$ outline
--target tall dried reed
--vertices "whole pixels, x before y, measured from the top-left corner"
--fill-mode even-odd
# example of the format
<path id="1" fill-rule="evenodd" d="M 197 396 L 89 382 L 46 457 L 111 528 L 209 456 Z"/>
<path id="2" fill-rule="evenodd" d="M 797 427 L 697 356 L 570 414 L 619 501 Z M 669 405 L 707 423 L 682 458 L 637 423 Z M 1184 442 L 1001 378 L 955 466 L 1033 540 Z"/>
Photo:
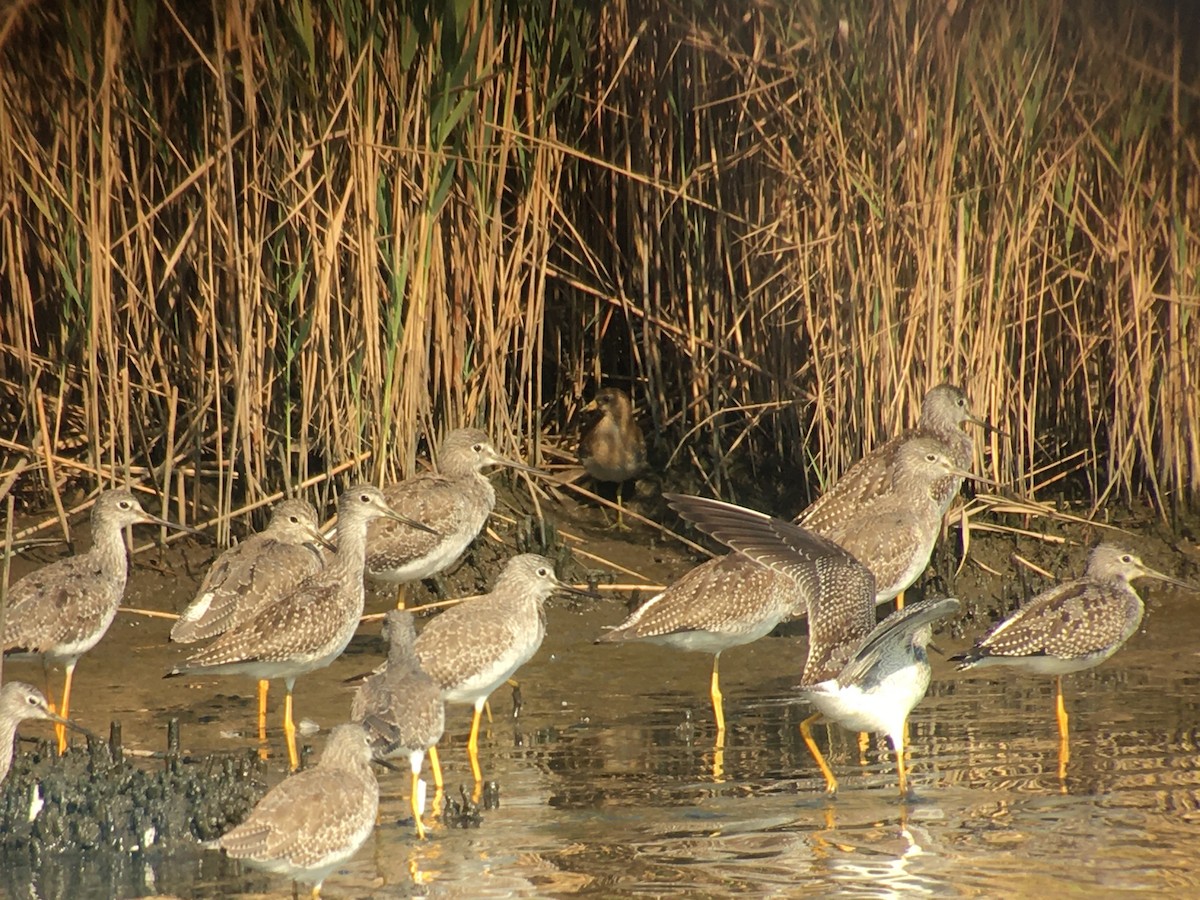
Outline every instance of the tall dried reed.
<path id="1" fill-rule="evenodd" d="M 1198 80 L 1174 6 L 1118 5 L 1103 16 L 1061 0 L 959 5 L 936 0 L 892 4 L 770 1 L 669 6 L 642 1 L 433 5 L 375 0 L 298 0 L 285 4 L 67 0 L 11 6 L 0 18 L 0 444 L 0 477 L 27 465 L 64 517 L 63 485 L 133 479 L 152 485 L 180 516 L 229 524 L 232 513 L 336 470 L 382 479 L 410 471 L 420 438 L 466 422 L 484 426 L 508 452 L 534 452 L 538 435 L 556 433 L 601 378 L 632 387 L 668 460 L 728 496 L 783 469 L 803 469 L 810 492 L 913 414 L 923 390 L 942 378 L 964 383 L 979 410 L 1013 434 L 988 439 L 987 467 L 1031 489 L 1053 462 L 1085 451 L 1083 498 L 1093 504 L 1147 492 L 1165 511 L 1200 493 L 1200 289 Z"/>

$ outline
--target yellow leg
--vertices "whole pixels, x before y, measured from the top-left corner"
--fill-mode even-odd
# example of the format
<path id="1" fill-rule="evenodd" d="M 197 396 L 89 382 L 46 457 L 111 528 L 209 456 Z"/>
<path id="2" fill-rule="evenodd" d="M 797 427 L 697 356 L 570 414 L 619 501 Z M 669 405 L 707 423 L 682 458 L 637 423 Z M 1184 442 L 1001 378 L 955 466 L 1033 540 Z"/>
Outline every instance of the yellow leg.
<path id="1" fill-rule="evenodd" d="M 320 900 L 321 894 L 321 884 L 319 883 L 314 885 L 311 892 L 311 900 Z"/>
<path id="2" fill-rule="evenodd" d="M 836 793 L 838 784 L 837 780 L 829 767 L 811 735 L 811 725 L 822 718 L 821 713 L 817 712 L 810 716 L 801 722 L 800 727 L 801 734 L 811 754 L 817 763 L 826 781 L 826 793 L 831 794 Z"/>
<path id="3" fill-rule="evenodd" d="M 433 775 L 435 788 L 437 792 L 441 792 L 444 786 L 443 777 L 436 745 L 429 748 L 428 755 Z"/>
<path id="4" fill-rule="evenodd" d="M 858 747 L 860 755 L 860 765 L 866 766 L 868 762 L 867 755 L 870 745 L 870 735 L 865 732 L 858 732 Z"/>
<path id="5" fill-rule="evenodd" d="M 74 669 L 77 662 L 73 661 L 67 664 L 65 671 L 65 681 L 61 709 L 59 713 L 63 718 L 68 718 L 70 714 L 70 699 Z M 55 723 L 58 754 L 63 755 L 67 749 L 66 728 L 63 724 Z"/>
<path id="6" fill-rule="evenodd" d="M 897 742 L 894 748 L 895 753 L 900 794 L 902 798 L 908 797 L 908 790 L 905 757 L 905 742 L 902 740 Z"/>
<path id="7" fill-rule="evenodd" d="M 269 682 L 264 679 L 258 681 L 257 688 L 258 710 L 258 737 L 260 743 L 265 743 L 267 739 L 266 732 L 267 699 L 269 687 Z"/>
<path id="8" fill-rule="evenodd" d="M 422 812 L 419 802 L 419 766 L 414 766 L 412 773 L 411 786 L 411 804 L 417 831 L 419 839 L 425 839 L 426 835 L 424 826 L 422 820 Z"/>
<path id="9" fill-rule="evenodd" d="M 481 784 L 482 780 L 481 770 L 479 765 L 477 749 L 478 747 L 478 737 L 481 715 L 481 707 L 477 705 L 474 711 L 471 730 L 468 743 L 468 749 L 469 759 L 476 785 Z"/>
<path id="10" fill-rule="evenodd" d="M 293 702 L 291 686 L 289 684 L 285 698 L 284 729 L 288 750 L 290 770 L 294 773 L 299 767 L 299 757 L 295 741 L 296 730 L 293 718 Z"/>
<path id="11" fill-rule="evenodd" d="M 722 740 L 725 732 L 725 720 L 723 712 L 723 696 L 719 687 L 719 652 L 714 657 L 710 691 L 716 722 L 718 740 Z"/>
<path id="12" fill-rule="evenodd" d="M 724 758 L 725 754 L 724 731 L 718 731 L 714 744 L 714 748 L 712 770 L 712 778 L 715 784 L 724 782 Z"/>
<path id="13" fill-rule="evenodd" d="M 485 700 L 483 709 L 486 713 L 487 718 L 489 725 L 493 724 L 493 716 L 492 712 L 490 708 L 490 703 Z M 475 716 L 478 720 L 478 711 Z"/>
<path id="14" fill-rule="evenodd" d="M 406 606 L 407 583 L 400 583 L 397 588 L 396 601 L 396 609 L 400 610 L 404 610 Z"/>
<path id="15" fill-rule="evenodd" d="M 904 592 L 902 589 L 897 595 L 895 599 L 896 606 L 896 610 L 902 610 L 904 607 Z"/>
<path id="16" fill-rule="evenodd" d="M 1057 676 L 1055 681 L 1056 687 L 1056 714 L 1060 739 L 1059 746 L 1059 762 L 1058 773 L 1060 779 L 1065 779 L 1066 771 L 1070 756 L 1069 745 L 1069 717 L 1065 709 L 1064 697 L 1062 689 L 1061 676 Z"/>

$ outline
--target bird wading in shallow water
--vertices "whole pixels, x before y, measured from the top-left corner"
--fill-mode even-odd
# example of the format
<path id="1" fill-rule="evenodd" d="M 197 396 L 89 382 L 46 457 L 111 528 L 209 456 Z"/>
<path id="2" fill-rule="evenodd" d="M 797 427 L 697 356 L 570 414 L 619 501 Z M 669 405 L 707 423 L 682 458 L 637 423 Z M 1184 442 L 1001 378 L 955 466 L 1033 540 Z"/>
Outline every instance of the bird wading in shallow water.
<path id="1" fill-rule="evenodd" d="M 578 459 L 590 476 L 597 481 L 611 482 L 617 484 L 617 529 L 626 530 L 623 520 L 622 492 L 625 483 L 639 476 L 647 467 L 646 446 L 643 431 L 634 418 L 631 400 L 625 392 L 615 388 L 605 388 L 598 393 L 589 408 L 600 410 L 601 415 L 583 434 L 577 451 Z"/>
<path id="2" fill-rule="evenodd" d="M 699 565 L 638 608 L 622 623 L 599 638 L 598 642 L 648 641 L 678 648 L 712 653 L 714 657 L 710 690 L 719 745 L 724 732 L 723 696 L 719 686 L 719 660 L 722 651 L 759 639 L 785 619 L 809 615 L 813 606 L 821 617 L 815 628 L 829 646 L 836 647 L 863 638 L 874 624 L 873 610 L 864 608 L 843 615 L 844 605 L 857 603 L 857 598 L 848 594 L 842 604 L 829 597 L 816 601 L 789 575 L 759 564 L 745 554 L 735 553 Z M 807 528 L 865 565 L 874 577 L 874 603 L 886 602 L 916 580 L 926 567 L 940 528 L 945 493 L 968 473 L 956 467 L 939 439 L 919 436 L 899 441 L 888 469 L 889 481 L 860 498 L 860 505 L 829 507 L 817 520 L 818 528 Z M 846 621 L 857 623 L 854 631 L 841 634 Z"/>
<path id="3" fill-rule="evenodd" d="M 335 550 L 322 537 L 315 509 L 306 500 L 283 500 L 274 507 L 267 527 L 223 552 L 210 567 L 195 597 L 172 627 L 170 638 L 173 642 L 190 643 L 214 638 L 252 618 L 257 611 L 294 590 L 305 578 L 320 571 L 326 562 L 321 548 Z M 260 742 L 265 742 L 267 689 L 269 681 L 258 682 L 258 730 Z"/>
<path id="4" fill-rule="evenodd" d="M 836 793 L 838 782 L 812 738 L 810 726 L 822 716 L 854 729 L 887 733 L 896 753 L 900 794 L 909 794 L 904 758 L 904 725 L 910 712 L 925 695 L 931 672 L 925 650 L 931 635 L 931 623 L 958 610 L 958 600 L 948 598 L 909 605 L 874 627 L 875 589 L 872 573 L 841 547 L 792 523 L 725 502 L 669 493 L 665 497 L 673 508 L 703 531 L 760 564 L 793 579 L 809 606 L 809 651 L 799 689 L 819 710 L 800 725 L 802 734 L 826 781 L 827 793 Z"/>
<path id="5" fill-rule="evenodd" d="M 1148 567 L 1135 554 L 1110 544 L 1100 544 L 1091 551 L 1084 575 L 1041 592 L 1000 623 L 968 652 L 953 658 L 962 670 L 1004 665 L 1055 678 L 1056 712 L 1060 739 L 1059 776 L 1064 779 L 1069 756 L 1069 722 L 1062 691 L 1062 676 L 1094 667 L 1111 657 L 1138 629 L 1144 614 L 1144 604 L 1130 582 L 1137 578 L 1151 578 L 1195 591 L 1194 587 Z"/>
<path id="6" fill-rule="evenodd" d="M 592 598 L 591 594 L 560 582 L 549 559 L 533 554 L 523 554 L 509 559 L 490 593 L 467 599 L 439 614 L 426 625 L 415 642 L 418 665 L 438 684 L 446 703 L 474 705 L 468 750 L 477 795 L 482 788 L 482 775 L 478 760 L 478 734 L 482 710 L 489 695 L 538 652 L 545 635 L 544 603 L 553 593 L 564 592 Z M 436 788 L 441 789 L 444 782 L 434 754 L 430 753 Z"/>
<path id="7" fill-rule="evenodd" d="M 353 857 L 373 831 L 378 811 L 378 785 L 371 767 L 372 754 L 367 735 L 359 724 L 347 724 L 334 727 L 316 766 L 291 775 L 265 794 L 246 819 L 215 842 L 229 857 L 242 860 L 256 867 L 312 886 L 312 898 L 319 898 L 322 883 L 333 871 Z"/>
<path id="8" fill-rule="evenodd" d="M 51 661 L 65 664 L 64 695 L 57 711 L 64 719 L 69 717 L 73 675 L 78 660 L 99 642 L 112 623 L 125 591 L 129 563 L 121 529 L 134 524 L 154 524 L 188 531 L 192 530 L 147 513 L 130 491 L 120 489 L 103 491 L 97 498 L 91 514 L 93 544 L 90 551 L 49 564 L 21 578 L 9 589 L 7 614 L 0 645 L 5 653 L 40 655 L 45 669 Z M 58 753 L 66 751 L 66 726 L 56 721 Z"/>
<path id="9" fill-rule="evenodd" d="M 327 666 L 343 652 L 358 626 L 364 607 L 363 570 L 367 524 L 378 517 L 400 517 L 388 507 L 380 490 L 367 484 L 348 486 L 338 500 L 338 548 L 320 571 L 304 579 L 290 592 L 257 611 L 251 618 L 221 635 L 171 671 L 166 677 L 190 674 L 244 674 L 259 679 L 283 678 L 285 684 L 284 729 L 292 771 L 299 767 L 291 702 L 296 677 Z"/>
<path id="10" fill-rule="evenodd" d="M 444 704 L 440 686 L 420 667 L 415 648 L 416 634 L 410 613 L 395 609 L 386 615 L 384 630 L 389 646 L 388 658 L 359 688 L 352 703 L 351 720 L 364 724 L 374 755 L 382 760 L 403 757 L 409 760 L 411 771 L 411 804 L 418 836 L 424 839 L 425 829 L 422 820 L 420 772 L 426 752 L 434 750 L 444 731 Z"/>

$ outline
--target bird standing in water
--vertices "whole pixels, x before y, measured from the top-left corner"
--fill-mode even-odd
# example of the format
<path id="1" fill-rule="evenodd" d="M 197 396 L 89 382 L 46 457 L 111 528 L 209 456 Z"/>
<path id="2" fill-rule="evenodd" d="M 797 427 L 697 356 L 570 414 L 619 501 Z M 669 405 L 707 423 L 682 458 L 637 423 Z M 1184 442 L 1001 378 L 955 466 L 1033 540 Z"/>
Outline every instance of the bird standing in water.
<path id="1" fill-rule="evenodd" d="M 305 578 L 320 571 L 326 562 L 321 548 L 334 550 L 321 535 L 316 510 L 305 500 L 291 499 L 276 504 L 266 528 L 224 551 L 210 567 L 195 597 L 172 627 L 170 638 L 174 642 L 191 643 L 216 637 L 250 619 L 258 610 L 291 592 Z M 260 742 L 266 741 L 266 704 L 269 681 L 258 682 L 258 729 Z"/>
<path id="2" fill-rule="evenodd" d="M 73 675 L 78 660 L 98 643 L 110 627 L 124 594 L 128 571 L 128 558 L 122 530 L 128 526 L 143 523 L 190 530 L 146 512 L 130 491 L 119 489 L 103 491 L 97 498 L 91 514 L 93 545 L 89 551 L 47 565 L 21 578 L 9 590 L 9 606 L 0 645 L 5 653 L 40 655 L 45 668 L 51 660 L 66 665 L 62 701 L 57 711 L 62 718 L 69 717 Z M 66 752 L 65 725 L 56 721 L 58 753 Z"/>
<path id="3" fill-rule="evenodd" d="M 439 685 L 421 669 L 415 650 L 416 636 L 411 614 L 401 610 L 391 610 L 385 618 L 384 632 L 389 644 L 388 658 L 359 688 L 352 701 L 351 720 L 362 723 L 376 757 L 383 759 L 407 757 L 411 770 L 411 805 L 418 834 L 423 840 L 425 831 L 421 816 L 420 773 L 426 751 L 436 753 L 435 746 L 444 732 L 444 703 Z"/>
<path id="4" fill-rule="evenodd" d="M 965 653 L 954 658 L 961 670 L 1001 665 L 1055 677 L 1056 711 L 1060 740 L 1059 773 L 1063 778 L 1069 758 L 1069 721 L 1062 692 L 1062 676 L 1095 667 L 1113 655 L 1138 630 L 1144 614 L 1144 603 L 1130 583 L 1135 578 L 1150 578 L 1193 590 L 1192 586 L 1148 567 L 1136 555 L 1111 544 L 1101 544 L 1091 551 L 1084 576 L 1045 590 L 1015 611 Z"/>
<path id="5" fill-rule="evenodd" d="M 256 867 L 313 886 L 311 896 L 319 899 L 323 881 L 337 868 L 352 858 L 373 832 L 378 811 L 378 784 L 371 768 L 372 755 L 366 732 L 357 723 L 334 727 L 316 766 L 291 775 L 270 790 L 259 802 L 244 821 L 213 843 L 232 858 L 243 860 Z"/>

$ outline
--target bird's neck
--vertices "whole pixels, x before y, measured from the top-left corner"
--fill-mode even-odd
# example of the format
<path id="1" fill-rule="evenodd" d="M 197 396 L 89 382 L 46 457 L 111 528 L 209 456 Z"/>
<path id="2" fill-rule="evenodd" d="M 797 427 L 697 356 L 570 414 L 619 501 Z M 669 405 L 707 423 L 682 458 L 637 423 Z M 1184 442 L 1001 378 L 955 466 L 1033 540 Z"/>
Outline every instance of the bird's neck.
<path id="1" fill-rule="evenodd" d="M 337 550 L 331 566 L 335 571 L 335 577 L 339 576 L 350 579 L 357 575 L 361 579 L 365 559 L 367 526 L 364 521 L 355 520 L 347 522 L 338 522 Z"/>
<path id="2" fill-rule="evenodd" d="M 128 562 L 127 551 L 121 527 L 110 527 L 97 530 L 93 536 L 93 545 L 88 555 L 99 569 L 108 576 L 123 583 L 127 577 Z"/>

